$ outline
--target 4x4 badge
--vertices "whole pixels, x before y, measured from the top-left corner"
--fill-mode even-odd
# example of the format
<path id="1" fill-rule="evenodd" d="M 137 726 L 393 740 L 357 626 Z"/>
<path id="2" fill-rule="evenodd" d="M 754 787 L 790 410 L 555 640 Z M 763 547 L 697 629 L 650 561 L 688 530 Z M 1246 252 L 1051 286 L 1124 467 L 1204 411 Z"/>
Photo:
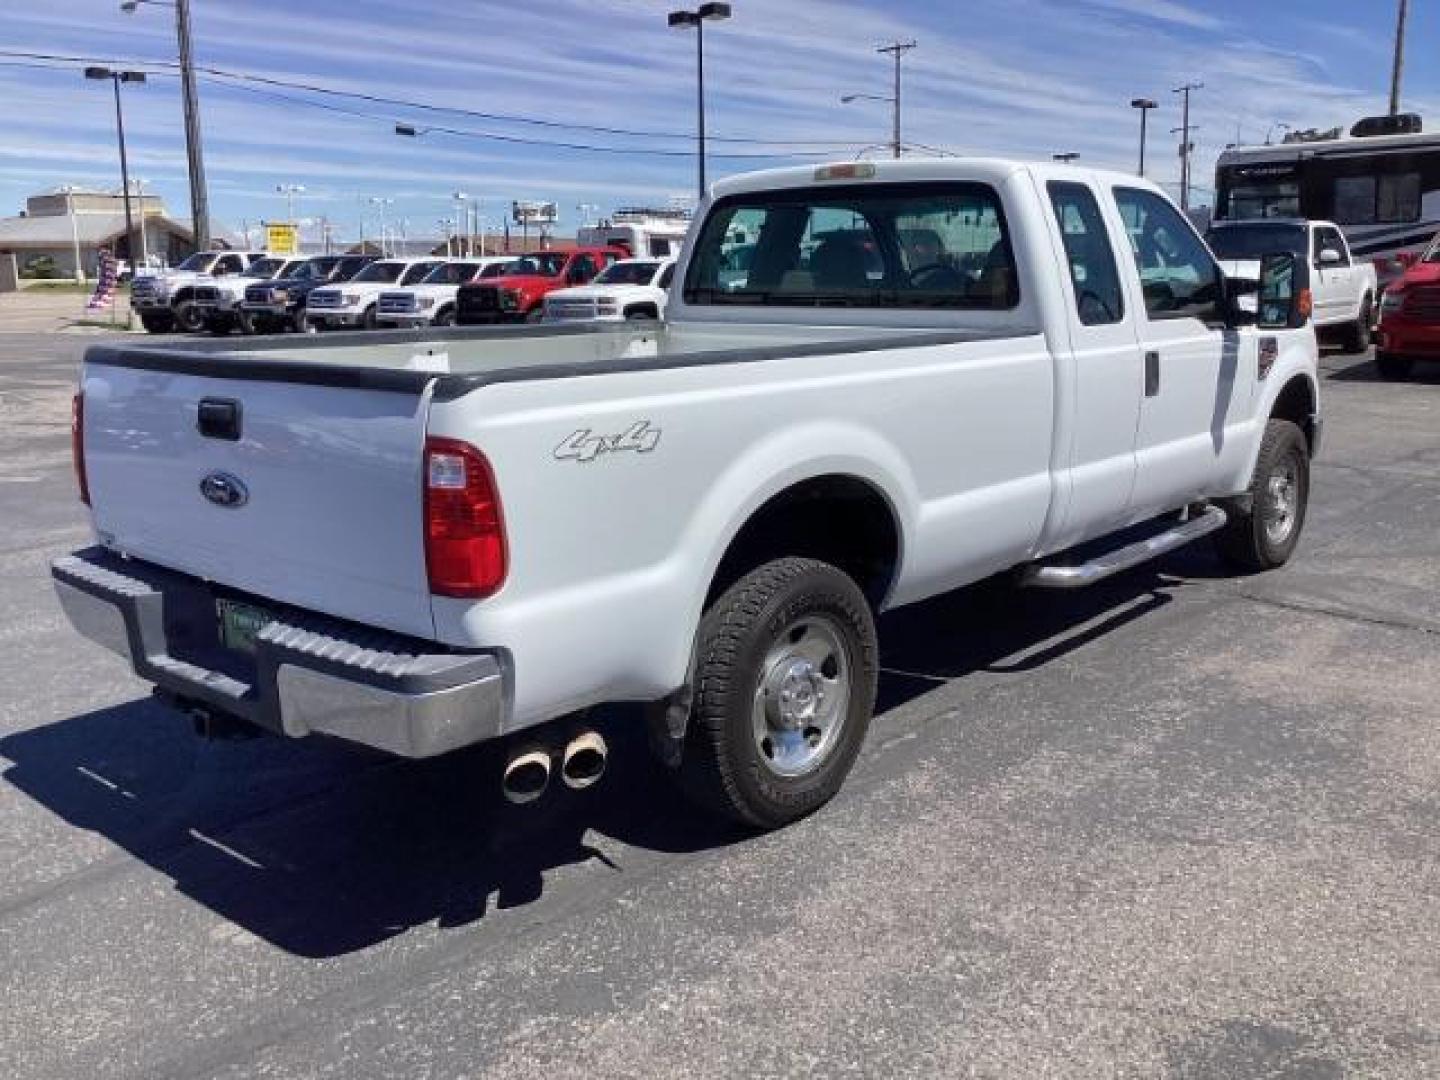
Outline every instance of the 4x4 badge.
<path id="1" fill-rule="evenodd" d="M 655 449 L 661 437 L 661 429 L 651 426 L 648 421 L 641 419 L 619 434 L 607 435 L 594 435 L 590 429 L 581 429 L 571 434 L 555 448 L 554 457 L 559 460 L 573 460 L 584 463 L 592 461 L 603 454 L 627 451 L 647 453 Z"/>

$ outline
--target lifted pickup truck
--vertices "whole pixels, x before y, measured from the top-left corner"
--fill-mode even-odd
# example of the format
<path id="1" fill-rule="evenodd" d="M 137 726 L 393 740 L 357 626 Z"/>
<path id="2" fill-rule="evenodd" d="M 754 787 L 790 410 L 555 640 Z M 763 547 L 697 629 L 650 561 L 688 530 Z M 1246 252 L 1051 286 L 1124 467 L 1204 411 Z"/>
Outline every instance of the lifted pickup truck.
<path id="1" fill-rule="evenodd" d="M 1223 221 L 1213 224 L 1206 237 L 1230 277 L 1245 280 L 1257 279 L 1261 254 L 1286 250 L 1313 262 L 1309 278 L 1313 302 L 1313 323 L 1318 331 L 1337 332 L 1349 352 L 1364 352 L 1369 348 L 1380 294 L 1374 264 L 1353 259 L 1345 237 L 1337 225 L 1323 221 L 1265 219 L 1252 221 Z"/>
<path id="2" fill-rule="evenodd" d="M 461 286 L 456 297 L 456 320 L 460 325 L 490 324 L 506 322 L 538 321 L 543 317 L 545 297 L 556 290 L 588 283 L 605 267 L 627 256 L 621 248 L 580 247 L 571 249 L 547 251 L 518 256 L 502 276 Z"/>
<path id="3" fill-rule="evenodd" d="M 775 827 L 817 808 L 837 792 L 871 721 L 878 671 L 875 615 L 1012 568 L 1032 587 L 1082 586 L 1207 534 L 1241 572 L 1275 568 L 1292 557 L 1306 516 L 1310 460 L 1321 437 L 1316 348 L 1291 254 L 1264 258 L 1255 313 L 1243 312 L 1210 249 L 1160 190 L 1142 179 L 1046 163 L 953 159 L 797 167 L 717 183 L 678 265 L 666 322 L 384 332 L 291 344 L 253 339 L 166 347 L 98 345 L 87 351 L 74 413 L 76 471 L 98 542 L 53 564 L 60 603 L 77 629 L 124 657 L 167 698 L 206 723 L 229 717 L 295 738 L 318 732 L 417 758 L 488 740 L 507 740 L 506 793 L 518 801 L 544 790 L 553 766 L 572 787 L 594 778 L 604 749 L 592 731 L 560 748 L 552 721 L 605 701 L 647 702 L 655 751 L 699 803 L 756 826 Z M 755 245 L 740 282 L 723 252 L 738 222 Z"/>
<path id="4" fill-rule="evenodd" d="M 203 327 L 203 311 L 195 302 L 194 290 L 196 286 L 213 284 L 217 280 L 242 274 L 256 261 L 271 258 L 267 253 L 211 250 L 195 252 L 174 268 L 156 273 L 142 273 L 131 282 L 131 304 L 148 333 L 161 333 L 173 330 L 196 332 Z"/>

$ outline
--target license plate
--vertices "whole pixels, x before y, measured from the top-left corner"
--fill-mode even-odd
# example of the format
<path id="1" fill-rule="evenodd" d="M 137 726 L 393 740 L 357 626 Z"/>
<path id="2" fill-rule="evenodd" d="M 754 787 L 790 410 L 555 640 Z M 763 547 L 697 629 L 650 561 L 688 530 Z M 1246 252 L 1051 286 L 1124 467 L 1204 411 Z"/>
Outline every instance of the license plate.
<path id="1" fill-rule="evenodd" d="M 256 638 L 259 632 L 273 617 L 267 612 L 250 605 L 227 599 L 217 599 L 215 603 L 218 617 L 221 643 L 224 647 L 252 654 L 256 648 Z"/>

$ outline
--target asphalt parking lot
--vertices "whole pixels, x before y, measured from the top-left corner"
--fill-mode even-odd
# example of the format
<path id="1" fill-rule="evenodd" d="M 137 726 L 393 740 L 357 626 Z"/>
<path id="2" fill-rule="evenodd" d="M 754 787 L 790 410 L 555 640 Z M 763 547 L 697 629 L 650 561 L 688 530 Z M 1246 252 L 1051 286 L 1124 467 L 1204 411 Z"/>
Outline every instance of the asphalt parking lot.
<path id="1" fill-rule="evenodd" d="M 0 1074 L 9 1077 L 330 1077 L 894 1075 L 1397 1078 L 1440 1075 L 1440 365 L 1404 384 L 1379 383 L 1366 357 L 1326 355 L 1327 428 L 1306 535 L 1290 568 L 1261 578 L 1230 578 L 1202 546 L 1080 594 L 1018 593 L 990 582 L 886 618 L 882 712 L 844 793 L 820 814 L 775 835 L 746 835 L 697 817 L 652 778 L 623 709 L 607 719 L 621 744 L 605 784 L 525 811 L 498 805 L 483 754 L 410 765 L 320 742 L 201 742 L 118 663 L 70 632 L 50 594 L 47 561 L 88 538 L 69 470 L 69 389 L 85 338 L 0 333 L 0 944 Z"/>

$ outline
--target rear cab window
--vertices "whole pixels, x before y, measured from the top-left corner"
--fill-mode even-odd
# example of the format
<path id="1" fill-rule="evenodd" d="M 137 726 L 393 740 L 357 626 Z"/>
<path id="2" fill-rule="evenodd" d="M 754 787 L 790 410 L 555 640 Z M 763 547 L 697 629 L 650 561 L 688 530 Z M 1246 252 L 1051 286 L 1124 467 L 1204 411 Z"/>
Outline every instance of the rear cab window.
<path id="1" fill-rule="evenodd" d="M 1111 240 L 1097 198 L 1087 185 L 1075 182 L 1052 181 L 1046 186 L 1066 255 L 1073 295 L 1081 324 L 1088 327 L 1122 322 L 1125 312 L 1122 286 Z"/>
<path id="2" fill-rule="evenodd" d="M 968 182 L 939 182 L 932 184 L 868 184 L 746 193 L 719 199 L 706 220 L 685 277 L 684 300 L 693 305 L 1012 310 L 1020 303 L 1018 276 L 1001 200 L 990 185 Z"/>

